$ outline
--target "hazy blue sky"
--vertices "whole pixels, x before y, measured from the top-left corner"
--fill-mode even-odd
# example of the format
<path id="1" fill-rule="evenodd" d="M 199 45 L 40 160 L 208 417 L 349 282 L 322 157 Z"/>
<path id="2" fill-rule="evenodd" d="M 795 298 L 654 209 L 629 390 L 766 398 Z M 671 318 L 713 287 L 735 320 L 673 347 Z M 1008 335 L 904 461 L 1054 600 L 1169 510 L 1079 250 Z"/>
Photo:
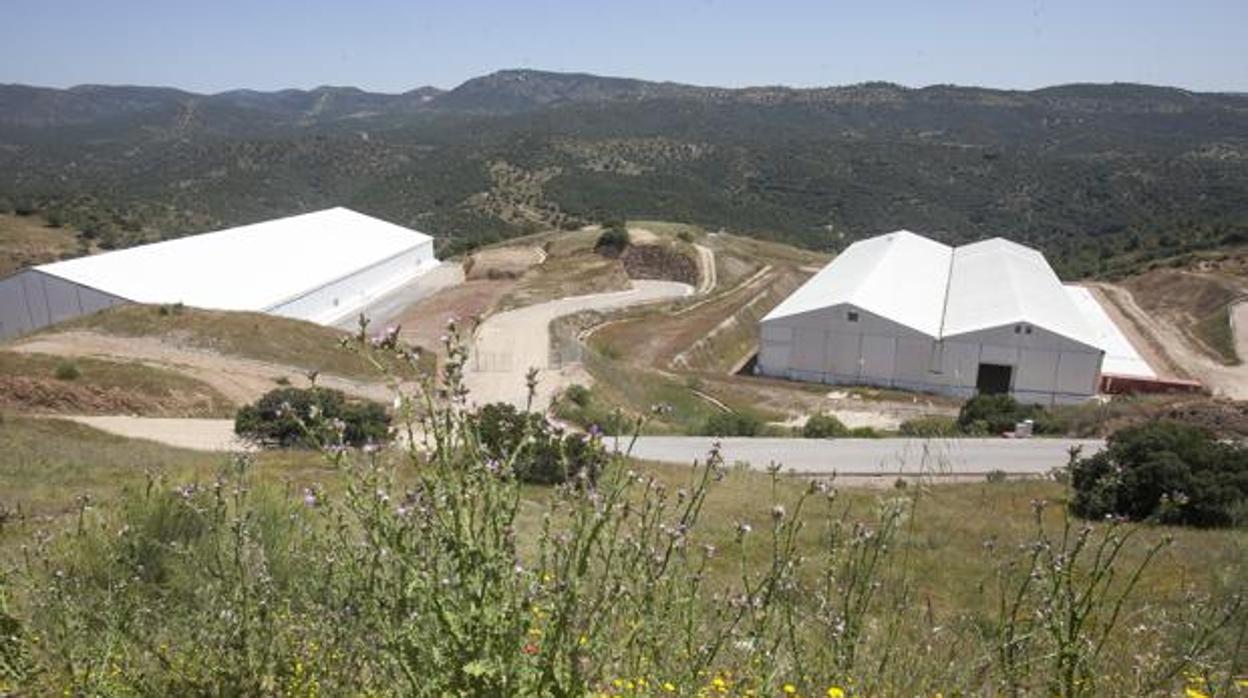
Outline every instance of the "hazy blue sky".
<path id="1" fill-rule="evenodd" d="M 62 86 L 84 83 L 152 84 L 206 91 L 243 87 L 266 89 L 334 84 L 397 92 L 427 83 L 447 88 L 474 76 L 513 66 L 730 86 L 753 84 L 823 85 L 885 79 L 913 86 L 948 83 L 1024 88 L 1079 81 L 1134 81 L 1206 90 L 1248 91 L 1248 0 L 1011 0 L 837 1 L 635 0 L 631 2 L 561 0 L 417 2 L 394 0 L 325 1 L 321 0 L 3 0 L 0 40 L 0 81 Z"/>

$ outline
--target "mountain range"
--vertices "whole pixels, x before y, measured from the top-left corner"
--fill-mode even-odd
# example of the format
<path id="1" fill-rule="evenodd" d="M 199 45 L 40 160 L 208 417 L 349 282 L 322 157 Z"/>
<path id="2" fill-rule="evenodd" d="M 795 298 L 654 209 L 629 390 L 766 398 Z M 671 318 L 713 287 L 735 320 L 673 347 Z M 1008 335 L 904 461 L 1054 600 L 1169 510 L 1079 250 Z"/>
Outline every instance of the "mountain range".
<path id="1" fill-rule="evenodd" d="M 1129 84 L 1072 84 L 1024 92 L 944 85 L 912 89 L 885 82 L 822 88 L 755 87 L 731 89 L 531 70 L 507 70 L 472 79 L 448 91 L 426 86 L 398 94 L 369 93 L 349 86 L 267 92 L 236 90 L 208 95 L 161 87 L 83 85 L 65 89 L 0 84 L 0 202 L 17 209 L 38 208 L 112 247 L 340 203 L 433 233 L 447 253 L 549 226 L 568 227 L 620 217 L 675 219 L 829 250 L 886 229 L 906 227 L 955 243 L 1000 234 L 1044 248 L 1071 275 L 1097 273 L 1119 255 L 1206 243 L 1248 234 L 1248 96 Z"/>

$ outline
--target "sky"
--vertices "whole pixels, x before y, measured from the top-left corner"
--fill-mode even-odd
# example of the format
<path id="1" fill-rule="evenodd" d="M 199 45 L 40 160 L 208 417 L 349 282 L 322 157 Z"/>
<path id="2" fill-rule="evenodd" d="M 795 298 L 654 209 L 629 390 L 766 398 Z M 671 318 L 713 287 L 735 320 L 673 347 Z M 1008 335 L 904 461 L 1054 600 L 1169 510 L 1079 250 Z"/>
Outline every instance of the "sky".
<path id="1" fill-rule="evenodd" d="M 816 86 L 883 80 L 914 86 L 942 83 L 1023 89 L 1073 82 L 1142 82 L 1205 91 L 1248 91 L 1248 0 L 855 0 L 632 0 L 458 0 L 454 1 L 346 0 L 4 0 L 0 36 L 0 81 L 61 87 L 84 83 L 160 85 L 198 91 L 351 85 L 372 91 L 399 92 L 427 84 L 448 89 L 472 77 L 511 67 L 580 72 L 721 86 L 769 85 Z"/>

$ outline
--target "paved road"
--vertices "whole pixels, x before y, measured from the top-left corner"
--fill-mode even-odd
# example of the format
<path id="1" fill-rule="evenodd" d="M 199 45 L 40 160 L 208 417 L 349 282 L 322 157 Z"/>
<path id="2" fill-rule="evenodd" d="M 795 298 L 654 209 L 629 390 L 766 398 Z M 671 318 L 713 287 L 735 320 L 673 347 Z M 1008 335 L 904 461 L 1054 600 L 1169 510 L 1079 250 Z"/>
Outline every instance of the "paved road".
<path id="1" fill-rule="evenodd" d="M 1040 475 L 1067 463 L 1069 447 L 1081 445 L 1083 454 L 1089 455 L 1105 447 L 1101 440 L 1055 439 L 1012 440 L 1008 439 L 843 439 L 825 440 L 790 438 L 755 438 L 735 437 L 722 439 L 722 452 L 727 463 L 746 462 L 755 469 L 764 469 L 772 462 L 779 463 L 785 472 L 804 474 L 833 474 L 854 477 L 871 477 L 930 474 L 941 476 L 982 476 L 994 470 L 1020 475 Z M 655 436 L 639 438 L 631 454 L 640 459 L 685 464 L 704 459 L 712 439 L 708 437 L 678 437 Z"/>
<path id="2" fill-rule="evenodd" d="M 723 454 L 728 463 L 746 462 L 756 469 L 764 469 L 773 461 L 779 462 L 787 474 L 822 475 L 836 473 L 846 484 L 890 484 L 898 476 L 931 475 L 943 480 L 980 479 L 990 471 L 1000 470 L 1013 475 L 1041 475 L 1067 462 L 1067 449 L 1072 445 L 1081 445 L 1086 456 L 1103 448 L 1103 442 L 1094 440 L 1043 439 L 1021 440 L 993 439 L 858 439 L 814 440 L 791 438 L 723 438 Z M 233 436 L 233 421 L 220 419 L 178 419 L 107 416 L 103 417 L 74 417 L 70 419 L 122 436 L 146 439 L 184 448 L 211 451 L 239 450 L 244 445 Z M 686 464 L 705 459 L 712 440 L 708 437 L 652 437 L 639 438 L 632 455 L 645 460 Z"/>
<path id="3" fill-rule="evenodd" d="M 666 281 L 634 280 L 632 290 L 570 297 L 524 307 L 490 316 L 478 327 L 471 347 L 469 363 L 465 378 L 472 402 L 480 403 L 507 402 L 523 408 L 527 396 L 526 373 L 533 367 L 540 369 L 538 393 L 534 408 L 543 412 L 555 391 L 563 387 L 566 377 L 557 371 L 547 370 L 550 364 L 550 323 L 557 318 L 588 310 L 607 310 L 688 296 L 694 291 L 688 284 Z"/>

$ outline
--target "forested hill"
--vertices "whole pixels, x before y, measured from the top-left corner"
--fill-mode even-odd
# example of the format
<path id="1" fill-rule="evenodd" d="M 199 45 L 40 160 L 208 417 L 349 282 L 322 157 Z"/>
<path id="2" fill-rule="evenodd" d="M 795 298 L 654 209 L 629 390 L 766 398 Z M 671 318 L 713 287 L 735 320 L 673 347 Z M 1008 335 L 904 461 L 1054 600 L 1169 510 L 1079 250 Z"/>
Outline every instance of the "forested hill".
<path id="1" fill-rule="evenodd" d="M 1125 254 L 1142 255 L 1248 239 L 1248 97 L 1128 84 L 1079 84 L 1023 92 L 937 85 L 916 90 L 885 83 L 809 89 L 774 87 L 727 89 L 536 71 L 502 71 L 445 91 L 427 87 L 400 94 L 375 94 L 348 87 L 204 95 L 168 88 L 87 85 L 63 90 L 0 84 L 0 208 L 32 209 L 81 229 L 108 247 L 341 204 L 435 234 L 447 251 L 552 225 L 571 226 L 618 216 L 675 219 L 832 250 L 855 238 L 904 227 L 955 242 L 1001 234 L 1043 247 L 1069 276 L 1097 273 Z"/>

